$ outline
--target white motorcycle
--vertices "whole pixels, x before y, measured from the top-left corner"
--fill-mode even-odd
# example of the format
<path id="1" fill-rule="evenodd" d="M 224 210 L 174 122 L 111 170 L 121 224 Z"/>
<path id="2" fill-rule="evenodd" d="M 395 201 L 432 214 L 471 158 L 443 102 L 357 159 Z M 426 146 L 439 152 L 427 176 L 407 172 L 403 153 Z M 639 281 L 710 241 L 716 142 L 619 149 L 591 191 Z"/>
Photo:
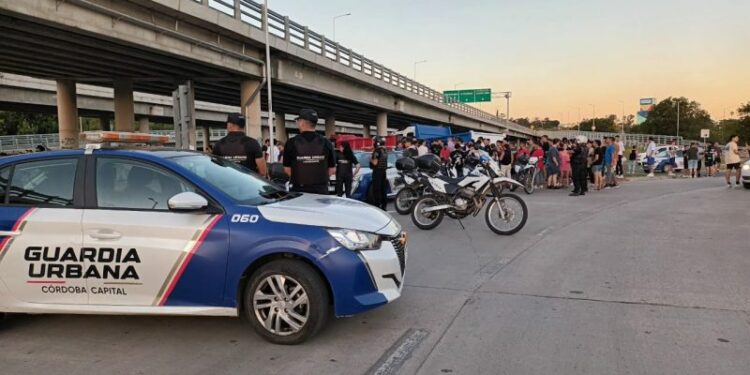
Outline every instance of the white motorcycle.
<path id="1" fill-rule="evenodd" d="M 520 197 L 514 194 L 503 193 L 504 187 L 523 186 L 515 180 L 500 176 L 500 167 L 484 154 L 480 159 L 480 164 L 466 176 L 461 178 L 453 178 L 442 176 L 423 176 L 422 181 L 427 193 L 414 203 L 411 213 L 411 218 L 414 224 L 421 229 L 428 230 L 437 227 L 442 221 L 446 214 L 459 220 L 471 215 L 476 216 L 489 201 L 485 213 L 485 221 L 489 228 L 498 235 L 511 235 L 521 230 L 527 221 L 528 211 L 526 204 Z"/>

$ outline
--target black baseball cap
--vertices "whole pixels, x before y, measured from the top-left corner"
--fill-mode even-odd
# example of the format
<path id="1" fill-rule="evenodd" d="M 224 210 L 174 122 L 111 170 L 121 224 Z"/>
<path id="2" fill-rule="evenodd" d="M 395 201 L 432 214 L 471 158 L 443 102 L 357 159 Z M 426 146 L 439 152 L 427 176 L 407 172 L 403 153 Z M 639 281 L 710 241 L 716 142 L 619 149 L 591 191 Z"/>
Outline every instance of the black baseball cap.
<path id="1" fill-rule="evenodd" d="M 313 124 L 317 124 L 318 120 L 318 115 L 316 111 L 312 109 L 301 109 L 298 114 L 298 117 L 295 119 L 303 119 L 309 121 Z"/>
<path id="2" fill-rule="evenodd" d="M 246 127 L 245 126 L 245 117 L 240 113 L 229 113 L 227 118 L 227 122 L 230 123 L 234 124 L 242 128 Z"/>

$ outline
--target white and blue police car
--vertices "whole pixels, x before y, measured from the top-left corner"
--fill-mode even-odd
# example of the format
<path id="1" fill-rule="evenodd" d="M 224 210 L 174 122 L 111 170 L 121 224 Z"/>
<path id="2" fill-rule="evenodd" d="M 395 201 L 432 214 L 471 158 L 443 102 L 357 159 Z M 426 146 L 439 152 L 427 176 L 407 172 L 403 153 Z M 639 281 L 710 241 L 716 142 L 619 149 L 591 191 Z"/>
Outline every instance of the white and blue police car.
<path id="1" fill-rule="evenodd" d="M 276 344 L 298 344 L 319 332 L 330 315 L 348 316 L 381 306 L 401 296 L 406 256 L 406 234 L 389 214 L 360 202 L 334 197 L 285 192 L 234 163 L 196 152 L 171 150 L 145 150 L 89 147 L 85 150 L 51 151 L 0 158 L 0 186 L 4 199 L 0 207 L 0 313 L 153 314 L 180 315 L 245 316 L 258 334 Z M 103 134 L 116 140 L 120 133 Z"/>

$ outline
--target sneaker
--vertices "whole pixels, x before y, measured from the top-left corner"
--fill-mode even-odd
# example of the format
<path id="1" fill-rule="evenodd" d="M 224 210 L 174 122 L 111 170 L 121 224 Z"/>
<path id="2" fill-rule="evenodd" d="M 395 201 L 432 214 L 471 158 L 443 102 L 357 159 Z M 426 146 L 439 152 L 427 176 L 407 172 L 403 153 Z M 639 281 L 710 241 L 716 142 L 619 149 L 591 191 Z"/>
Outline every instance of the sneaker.
<path id="1" fill-rule="evenodd" d="M 652 173 L 650 173 L 646 176 L 649 177 L 654 177 L 656 176 Z"/>
<path id="2" fill-rule="evenodd" d="M 728 183 L 727 186 L 727 188 L 732 188 L 732 184 L 730 183 Z"/>

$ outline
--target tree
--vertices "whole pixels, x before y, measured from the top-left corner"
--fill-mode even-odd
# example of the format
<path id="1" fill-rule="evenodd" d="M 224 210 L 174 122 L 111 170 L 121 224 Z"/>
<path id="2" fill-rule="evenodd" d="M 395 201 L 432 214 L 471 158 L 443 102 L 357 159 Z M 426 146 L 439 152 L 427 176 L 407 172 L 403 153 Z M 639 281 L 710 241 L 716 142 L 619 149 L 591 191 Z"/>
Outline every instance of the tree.
<path id="1" fill-rule="evenodd" d="M 584 120 L 580 122 L 580 130 L 585 131 L 591 131 L 595 123 L 596 128 L 595 131 L 600 132 L 616 132 L 620 131 L 619 126 L 616 126 L 617 116 L 613 114 L 603 118 L 590 119 Z"/>
<path id="2" fill-rule="evenodd" d="M 706 111 L 701 108 L 699 103 L 688 99 L 684 97 L 676 98 L 670 97 L 659 102 L 649 114 L 645 122 L 636 128 L 634 132 L 649 134 L 664 135 L 677 135 L 677 129 L 678 104 L 679 106 L 679 135 L 687 139 L 691 139 L 695 140 L 700 139 L 700 129 L 712 129 L 714 125 L 710 115 Z"/>
<path id="3" fill-rule="evenodd" d="M 55 115 L 40 113 L 28 113 L 20 112 L 0 111 L 0 135 L 16 135 L 35 134 L 58 133 L 57 117 Z"/>

